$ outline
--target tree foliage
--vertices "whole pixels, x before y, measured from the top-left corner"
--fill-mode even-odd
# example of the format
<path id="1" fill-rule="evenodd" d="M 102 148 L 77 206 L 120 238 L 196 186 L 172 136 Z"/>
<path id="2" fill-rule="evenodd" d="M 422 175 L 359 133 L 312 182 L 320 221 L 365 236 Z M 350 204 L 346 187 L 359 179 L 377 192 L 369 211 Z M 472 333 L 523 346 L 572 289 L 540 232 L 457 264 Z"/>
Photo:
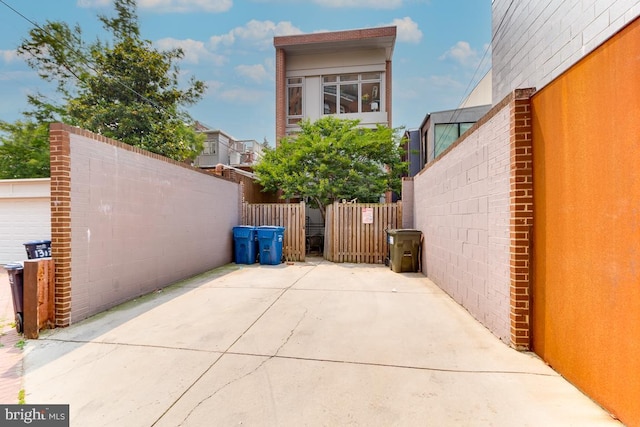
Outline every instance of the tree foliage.
<path id="1" fill-rule="evenodd" d="M 204 135 L 197 134 L 192 127 L 192 118 L 182 109 L 201 99 L 206 89 L 204 82 L 191 78 L 186 89 L 179 89 L 179 69 L 176 63 L 185 55 L 181 49 L 162 51 L 155 49 L 150 41 L 141 38 L 135 0 L 114 0 L 115 17 L 98 16 L 109 35 L 109 41 L 97 40 L 88 44 L 84 41 L 81 26 L 70 27 L 67 23 L 47 21 L 45 25 L 33 28 L 17 50 L 43 79 L 54 83 L 63 100 L 59 105 L 46 101 L 40 96 L 29 96 L 29 102 L 35 109 L 28 114 L 38 120 L 58 120 L 180 161 L 193 158 L 202 150 Z"/>
<path id="2" fill-rule="evenodd" d="M 326 116 L 314 122 L 308 120 L 301 123 L 301 132 L 294 137 L 284 138 L 275 149 L 267 149 L 263 158 L 255 167 L 255 172 L 260 183 L 268 190 L 273 191 L 280 190 L 283 198 L 298 197 L 309 198 L 310 206 L 319 208 L 324 216 L 326 206 L 341 199 L 351 200 L 356 199 L 360 202 L 378 202 L 381 196 L 388 190 L 399 192 L 401 185 L 401 177 L 406 168 L 406 163 L 402 162 L 402 147 L 396 131 L 388 127 L 379 125 L 374 129 L 358 127 L 359 121 L 338 119 L 332 116 Z"/>
<path id="3" fill-rule="evenodd" d="M 0 179 L 42 178 L 50 176 L 49 148 L 48 123 L 37 124 L 31 121 L 19 121 L 15 123 L 0 122 Z"/>

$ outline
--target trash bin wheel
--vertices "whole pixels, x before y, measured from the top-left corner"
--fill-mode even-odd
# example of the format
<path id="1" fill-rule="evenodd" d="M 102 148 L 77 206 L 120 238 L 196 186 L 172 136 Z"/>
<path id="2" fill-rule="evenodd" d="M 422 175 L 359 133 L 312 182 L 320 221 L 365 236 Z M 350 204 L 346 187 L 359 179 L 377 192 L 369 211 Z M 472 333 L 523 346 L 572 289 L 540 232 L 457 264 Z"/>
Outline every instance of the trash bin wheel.
<path id="1" fill-rule="evenodd" d="M 16 331 L 19 333 L 23 333 L 23 318 L 21 313 L 16 313 L 15 318 Z"/>

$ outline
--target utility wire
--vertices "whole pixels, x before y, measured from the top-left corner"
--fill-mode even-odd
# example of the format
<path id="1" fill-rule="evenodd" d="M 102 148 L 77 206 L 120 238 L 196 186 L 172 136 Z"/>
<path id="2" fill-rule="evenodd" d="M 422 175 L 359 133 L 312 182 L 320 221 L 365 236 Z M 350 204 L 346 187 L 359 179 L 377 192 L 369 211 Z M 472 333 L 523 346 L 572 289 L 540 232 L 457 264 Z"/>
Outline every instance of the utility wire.
<path id="1" fill-rule="evenodd" d="M 78 51 L 64 40 L 58 39 L 54 35 L 47 31 L 37 23 L 10 5 L 4 0 L 0 0 L 1 5 L 2 4 L 34 27 L 40 30 L 63 44 L 83 61 L 86 66 L 97 74 L 112 80 L 117 84 L 136 95 L 141 99 L 145 101 L 154 107 L 160 112 L 170 117 L 181 119 L 177 116 L 174 116 L 164 108 L 120 80 L 103 72 L 96 69 L 92 61 L 86 57 L 82 51 Z M 62 66 L 81 83 L 85 83 L 67 64 L 63 63 Z M 241 154 L 244 152 L 238 150 L 223 142 L 219 141 L 217 142 L 226 147 L 231 151 Z"/>
<path id="2" fill-rule="evenodd" d="M 477 66 L 471 79 L 464 92 L 464 95 L 460 102 L 460 104 L 470 95 L 469 90 L 483 64 L 488 52 L 497 40 L 498 35 L 509 13 L 516 0 L 511 0 L 510 3 L 496 28 L 495 32 L 493 32 L 491 40 L 485 49 L 481 59 Z M 440 135 L 438 139 L 434 141 L 434 159 L 437 146 L 440 144 L 443 139 L 448 137 L 453 127 L 449 127 L 444 133 Z M 455 121 L 462 111 L 462 108 L 458 107 L 453 111 L 448 123 L 449 124 L 455 124 Z"/>

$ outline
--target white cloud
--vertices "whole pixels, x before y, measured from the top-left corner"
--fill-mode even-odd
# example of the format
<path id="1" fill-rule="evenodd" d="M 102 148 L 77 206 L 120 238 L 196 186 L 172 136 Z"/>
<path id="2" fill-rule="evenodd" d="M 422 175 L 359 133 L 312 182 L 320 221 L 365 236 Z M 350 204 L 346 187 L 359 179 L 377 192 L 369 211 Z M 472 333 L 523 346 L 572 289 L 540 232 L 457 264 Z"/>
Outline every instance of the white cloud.
<path id="1" fill-rule="evenodd" d="M 282 36 L 287 35 L 302 34 L 301 30 L 288 21 L 283 21 L 276 23 L 269 21 L 262 21 L 252 20 L 243 26 L 234 28 L 226 34 L 213 36 L 208 40 L 214 49 L 221 45 L 225 46 L 229 46 L 240 40 L 250 42 L 262 48 L 269 48 L 272 44 L 274 36 Z"/>
<path id="2" fill-rule="evenodd" d="M 217 94 L 224 85 L 224 83 L 220 81 L 216 80 L 206 80 L 205 82 L 207 89 L 206 96 L 213 95 Z"/>
<path id="3" fill-rule="evenodd" d="M 450 75 L 444 75 L 440 76 L 436 75 L 431 75 L 428 80 L 429 84 L 436 87 L 442 87 L 452 89 L 460 89 L 464 85 Z"/>
<path id="4" fill-rule="evenodd" d="M 363 8 L 386 9 L 396 9 L 402 6 L 404 0 L 313 0 L 313 2 L 323 7 L 340 8 Z"/>
<path id="5" fill-rule="evenodd" d="M 33 80 L 38 79 L 37 74 L 31 72 L 25 71 L 0 71 L 0 81 L 20 81 Z"/>
<path id="6" fill-rule="evenodd" d="M 225 101 L 236 104 L 245 104 L 254 105 L 261 100 L 272 95 L 270 92 L 262 90 L 257 90 L 241 87 L 236 87 L 220 91 L 216 97 Z"/>
<path id="7" fill-rule="evenodd" d="M 406 17 L 401 19 L 394 19 L 390 25 L 397 27 L 397 41 L 402 42 L 415 43 L 419 43 L 423 35 L 422 31 L 418 28 L 418 24 L 409 17 Z"/>
<path id="8" fill-rule="evenodd" d="M 450 59 L 466 67 L 474 67 L 478 65 L 480 58 L 478 53 L 476 50 L 472 49 L 469 43 L 465 41 L 459 41 L 438 59 L 443 60 Z"/>
<path id="9" fill-rule="evenodd" d="M 10 63 L 18 60 L 19 58 L 16 50 L 0 50 L 0 58 L 2 58 L 2 61 L 6 63 Z"/>
<path id="10" fill-rule="evenodd" d="M 181 13 L 199 11 L 219 13 L 228 11 L 233 5 L 233 0 L 139 0 L 138 4 L 140 8 L 151 9 L 161 13 L 174 12 Z M 97 2 L 101 0 L 93 0 Z"/>
<path id="11" fill-rule="evenodd" d="M 110 6 L 112 1 L 110 0 L 78 0 L 77 3 L 78 6 L 83 8 L 102 7 Z"/>
<path id="12" fill-rule="evenodd" d="M 178 13 L 195 12 L 199 11 L 217 13 L 225 12 L 231 9 L 233 5 L 233 0 L 138 0 L 138 6 L 142 9 L 148 9 L 160 13 Z M 113 0 L 77 0 L 77 6 L 84 8 L 95 8 L 111 6 Z"/>
<path id="13" fill-rule="evenodd" d="M 262 64 L 257 64 L 255 65 L 240 65 L 235 67 L 235 71 L 240 75 L 246 77 L 251 80 L 257 83 L 261 83 L 266 80 L 270 77 L 265 68 Z"/>
<path id="14" fill-rule="evenodd" d="M 198 64 L 201 62 L 211 62 L 219 66 L 227 62 L 227 58 L 221 55 L 216 54 L 208 50 L 204 42 L 190 39 L 181 40 L 170 38 L 164 38 L 155 42 L 155 44 L 159 49 L 166 50 L 177 48 L 182 48 L 184 55 L 183 61 L 187 63 Z"/>

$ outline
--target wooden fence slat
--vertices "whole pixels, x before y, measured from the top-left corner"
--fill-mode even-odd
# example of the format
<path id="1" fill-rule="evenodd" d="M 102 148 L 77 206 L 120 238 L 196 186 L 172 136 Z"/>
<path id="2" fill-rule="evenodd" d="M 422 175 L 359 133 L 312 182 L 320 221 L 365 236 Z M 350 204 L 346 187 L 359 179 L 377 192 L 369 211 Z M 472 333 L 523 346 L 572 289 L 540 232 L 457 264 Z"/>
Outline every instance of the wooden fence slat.
<path id="1" fill-rule="evenodd" d="M 383 263 L 388 253 L 387 229 L 400 228 L 402 204 L 363 204 L 336 203 L 327 206 L 325 222 L 325 259 L 335 262 L 378 263 Z M 373 224 L 363 224 L 363 208 L 371 208 L 373 213 Z"/>
<path id="2" fill-rule="evenodd" d="M 387 256 L 388 246 L 386 230 L 390 228 L 401 228 L 402 204 L 399 202 L 395 204 L 363 204 L 335 203 L 326 207 L 325 220 L 325 237 L 324 258 L 333 262 L 382 263 Z M 286 259 L 292 261 L 304 261 L 306 250 L 306 237 L 305 204 L 302 202 L 297 204 L 252 204 L 244 203 L 242 211 L 242 224 L 247 225 L 276 225 L 285 227 L 285 238 L 283 244 L 283 252 Z M 363 224 L 363 208 L 371 208 L 373 213 L 373 224 Z"/>

